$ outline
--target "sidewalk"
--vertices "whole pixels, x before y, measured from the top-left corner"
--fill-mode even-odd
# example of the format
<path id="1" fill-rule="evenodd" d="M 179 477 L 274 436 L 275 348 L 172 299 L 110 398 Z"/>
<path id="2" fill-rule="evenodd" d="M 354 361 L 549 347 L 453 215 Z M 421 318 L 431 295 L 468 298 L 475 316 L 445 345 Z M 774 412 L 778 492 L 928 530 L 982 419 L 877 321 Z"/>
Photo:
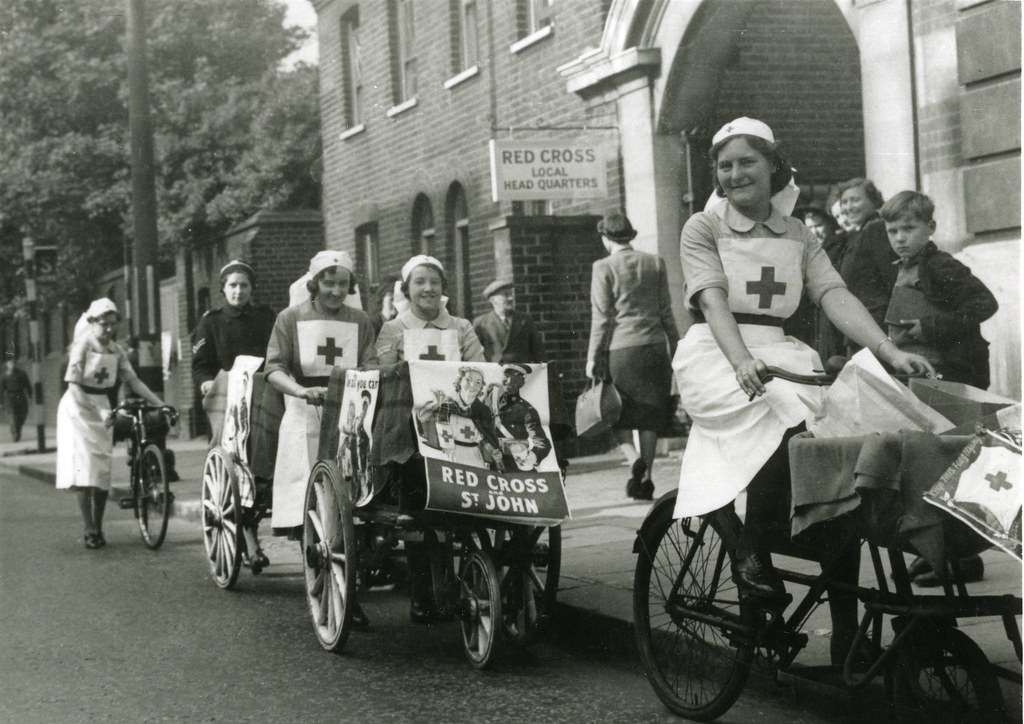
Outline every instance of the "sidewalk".
<path id="1" fill-rule="evenodd" d="M 601 651 L 635 659 L 632 629 L 632 587 L 635 556 L 632 552 L 634 536 L 651 505 L 626 499 L 624 492 L 628 469 L 617 452 L 571 460 L 566 483 L 568 500 L 574 517 L 563 524 L 559 627 L 565 637 L 589 641 Z M 181 481 L 171 485 L 176 497 L 173 515 L 198 526 L 202 469 L 208 443 L 202 439 L 188 441 L 171 439 L 168 446 L 175 451 Z M 0 438 L 0 468 L 53 485 L 55 466 L 55 452 L 35 453 L 34 429 L 29 442 L 10 443 L 5 430 Z M 995 549 L 984 552 L 985 579 L 968 587 L 973 594 L 1019 594 L 1021 590 L 1021 568 L 1013 558 Z M 964 619 L 962 627 L 993 662 L 1019 672 L 1020 666 L 998 618 Z M 830 625 L 827 606 L 818 607 L 803 629 L 811 640 L 797 660 L 801 666 L 828 664 Z M 657 459 L 654 467 L 655 497 L 674 488 L 678 479 L 681 451 Z M 128 494 L 117 487 L 118 479 L 126 486 L 126 445 L 117 445 L 114 455 L 115 496 Z M 274 562 L 286 563 L 281 556 L 298 558 L 293 547 L 272 545 L 277 539 L 267 539 L 269 555 Z M 780 557 L 775 563 L 814 574 L 816 565 Z M 1010 710 L 1020 706 L 1020 688 L 1003 686 Z M 861 581 L 874 581 L 869 555 L 862 555 Z M 803 593 L 793 586 L 795 598 Z"/>

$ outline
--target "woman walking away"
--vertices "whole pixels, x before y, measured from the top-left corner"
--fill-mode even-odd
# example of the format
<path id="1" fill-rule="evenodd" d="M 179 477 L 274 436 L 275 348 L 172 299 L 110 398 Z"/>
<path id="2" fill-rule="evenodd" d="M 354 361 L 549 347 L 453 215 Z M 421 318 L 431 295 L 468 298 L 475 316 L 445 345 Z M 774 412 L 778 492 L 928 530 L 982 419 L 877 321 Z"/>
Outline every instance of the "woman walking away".
<path id="1" fill-rule="evenodd" d="M 56 488 L 75 490 L 85 526 L 84 544 L 87 549 L 100 548 L 106 544 L 102 529 L 103 517 L 111 483 L 111 464 L 113 444 L 111 407 L 107 393 L 122 381 L 127 382 L 133 392 L 155 406 L 165 405 L 138 377 L 131 365 L 126 350 L 113 341 L 116 326 L 120 318 L 116 305 L 109 298 L 94 300 L 76 324 L 74 339 L 69 352 L 69 365 L 64 379 L 69 385 L 59 404 L 57 414 L 57 455 Z"/>
<path id="2" fill-rule="evenodd" d="M 597 227 L 609 256 L 593 263 L 591 290 L 592 317 L 586 376 L 591 379 L 611 379 L 622 400 L 622 413 L 613 427 L 618 444 L 632 470 L 626 488 L 626 496 L 639 500 L 653 500 L 652 468 L 659 434 L 671 424 L 671 357 L 679 339 L 672 312 L 665 266 L 659 257 L 632 249 L 630 243 L 637 233 L 623 212 L 616 210 L 606 215 Z M 640 452 L 635 451 L 632 430 L 639 430 Z"/>
<path id="3" fill-rule="evenodd" d="M 781 323 L 795 312 L 803 293 L 846 335 L 901 372 L 934 371 L 923 357 L 900 351 L 847 288 L 816 239 L 802 222 L 788 215 L 781 193 L 790 186 L 792 173 L 766 123 L 741 117 L 716 132 L 710 153 L 716 192 L 705 211 L 692 216 L 683 227 L 680 248 L 685 302 L 697 320 L 680 343 L 673 363 L 683 406 L 694 422 L 683 456 L 675 517 L 714 515 L 726 546 L 735 553 L 734 577 L 738 586 L 755 595 L 776 596 L 784 592 L 782 582 L 770 564 L 769 545 L 772 535 L 789 535 L 789 484 L 787 442 L 822 405 L 821 390 L 777 380 L 767 390 L 762 380 L 768 364 L 805 376 L 822 367 L 819 356 L 810 347 L 784 335 Z M 832 656 L 837 663 L 848 650 L 857 630 L 857 598 L 829 591 L 833 625 Z M 837 562 L 837 577 L 855 582 L 859 571 L 859 548 Z M 744 489 L 747 494 L 746 519 L 741 525 L 732 502 Z"/>

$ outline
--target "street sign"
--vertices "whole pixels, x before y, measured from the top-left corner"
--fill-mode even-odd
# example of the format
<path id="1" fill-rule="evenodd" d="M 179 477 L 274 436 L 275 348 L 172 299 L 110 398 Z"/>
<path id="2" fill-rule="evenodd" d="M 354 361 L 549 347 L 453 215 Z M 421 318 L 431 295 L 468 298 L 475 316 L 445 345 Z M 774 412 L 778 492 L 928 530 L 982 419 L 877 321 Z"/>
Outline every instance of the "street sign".
<path id="1" fill-rule="evenodd" d="M 560 199 L 586 199 L 605 198 L 607 194 L 606 156 L 604 142 L 581 139 L 562 141 L 521 141 L 492 139 L 489 143 L 491 168 L 492 196 L 493 201 L 509 200 L 518 201 Z"/>
<path id="2" fill-rule="evenodd" d="M 35 246 L 34 251 L 35 276 L 37 284 L 49 286 L 56 283 L 57 275 L 57 246 Z"/>

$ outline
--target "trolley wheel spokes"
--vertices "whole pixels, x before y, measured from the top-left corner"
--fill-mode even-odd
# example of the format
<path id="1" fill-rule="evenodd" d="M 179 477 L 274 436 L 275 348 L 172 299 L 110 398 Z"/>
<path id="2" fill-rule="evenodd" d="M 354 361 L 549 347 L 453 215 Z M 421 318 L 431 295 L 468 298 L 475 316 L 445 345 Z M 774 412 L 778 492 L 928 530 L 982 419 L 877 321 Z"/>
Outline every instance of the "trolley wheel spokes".
<path id="1" fill-rule="evenodd" d="M 561 551 L 561 530 L 559 526 L 551 527 L 527 527 L 516 531 L 506 545 L 499 558 L 505 566 L 501 571 L 502 609 L 503 632 L 514 644 L 523 645 L 530 643 L 549 621 L 554 609 L 560 573 Z"/>
<path id="2" fill-rule="evenodd" d="M 202 491 L 202 528 L 204 544 L 209 565 L 216 584 L 219 588 L 230 589 L 236 583 L 241 566 L 243 539 L 243 510 L 241 504 L 238 478 L 235 472 L 232 457 L 224 448 L 216 447 L 208 452 L 204 463 Z"/>
<path id="3" fill-rule="evenodd" d="M 318 461 L 311 471 L 306 490 L 302 539 L 303 551 L 303 567 L 308 606 L 317 638 L 323 649 L 339 653 L 346 643 L 351 628 L 357 572 L 359 567 L 353 509 L 349 487 L 345 485 L 337 465 L 330 461 Z"/>
<path id="4" fill-rule="evenodd" d="M 707 721 L 722 715 L 736 701 L 746 682 L 754 652 L 747 629 L 747 605 L 741 606 L 739 593 L 732 579 L 731 558 L 713 524 L 707 519 L 685 518 L 679 521 L 673 518 L 675 498 L 671 496 L 655 505 L 641 529 L 634 583 L 634 627 L 641 658 L 649 681 L 662 702 L 675 714 L 698 721 Z"/>
<path id="5" fill-rule="evenodd" d="M 932 722 L 1000 722 L 1006 720 L 1005 704 L 995 671 L 978 645 L 962 631 L 946 623 L 922 622 L 898 648 L 894 676 L 893 692 L 896 703 L 918 709 L 922 715 L 922 720 Z"/>
<path id="6" fill-rule="evenodd" d="M 486 551 L 472 551 L 465 559 L 460 572 L 459 614 L 464 647 L 467 657 L 476 668 L 485 668 L 500 655 L 502 642 L 502 614 L 500 585 L 492 557 Z"/>
<path id="7" fill-rule="evenodd" d="M 163 452 L 156 444 L 148 444 L 142 450 L 139 467 L 140 476 L 135 489 L 137 519 L 144 543 L 151 549 L 158 549 L 164 540 L 166 533 L 173 499 L 170 491 Z"/>

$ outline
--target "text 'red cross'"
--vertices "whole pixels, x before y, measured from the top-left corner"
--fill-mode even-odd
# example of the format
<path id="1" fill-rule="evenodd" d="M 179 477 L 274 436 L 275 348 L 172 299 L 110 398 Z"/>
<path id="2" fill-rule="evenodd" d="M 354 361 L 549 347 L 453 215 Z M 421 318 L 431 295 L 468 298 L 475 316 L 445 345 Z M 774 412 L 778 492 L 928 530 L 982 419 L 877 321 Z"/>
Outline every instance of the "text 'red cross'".
<path id="1" fill-rule="evenodd" d="M 94 377 L 98 383 L 102 384 L 106 379 L 110 377 L 109 371 L 105 367 L 100 369 L 94 373 Z"/>
<path id="2" fill-rule="evenodd" d="M 984 479 L 990 483 L 990 488 L 995 491 L 998 492 L 1005 489 L 1013 489 L 1013 483 L 1008 482 L 1006 473 L 1001 471 L 996 474 L 987 474 Z"/>
<path id="3" fill-rule="evenodd" d="M 343 349 L 336 346 L 335 338 L 329 336 L 326 340 L 326 344 L 317 347 L 317 354 L 325 357 L 326 363 L 328 365 L 333 365 L 336 358 L 339 358 L 343 356 Z"/>
<path id="4" fill-rule="evenodd" d="M 785 294 L 787 283 L 776 282 L 774 277 L 775 271 L 774 267 L 763 266 L 761 269 L 761 278 L 757 281 L 748 281 L 746 285 L 746 292 L 751 295 L 755 295 L 759 296 L 758 309 L 770 309 L 773 296 Z"/>
<path id="5" fill-rule="evenodd" d="M 440 353 L 436 345 L 429 345 L 427 351 L 419 356 L 419 359 L 431 361 L 443 361 L 446 359 L 444 355 Z"/>

